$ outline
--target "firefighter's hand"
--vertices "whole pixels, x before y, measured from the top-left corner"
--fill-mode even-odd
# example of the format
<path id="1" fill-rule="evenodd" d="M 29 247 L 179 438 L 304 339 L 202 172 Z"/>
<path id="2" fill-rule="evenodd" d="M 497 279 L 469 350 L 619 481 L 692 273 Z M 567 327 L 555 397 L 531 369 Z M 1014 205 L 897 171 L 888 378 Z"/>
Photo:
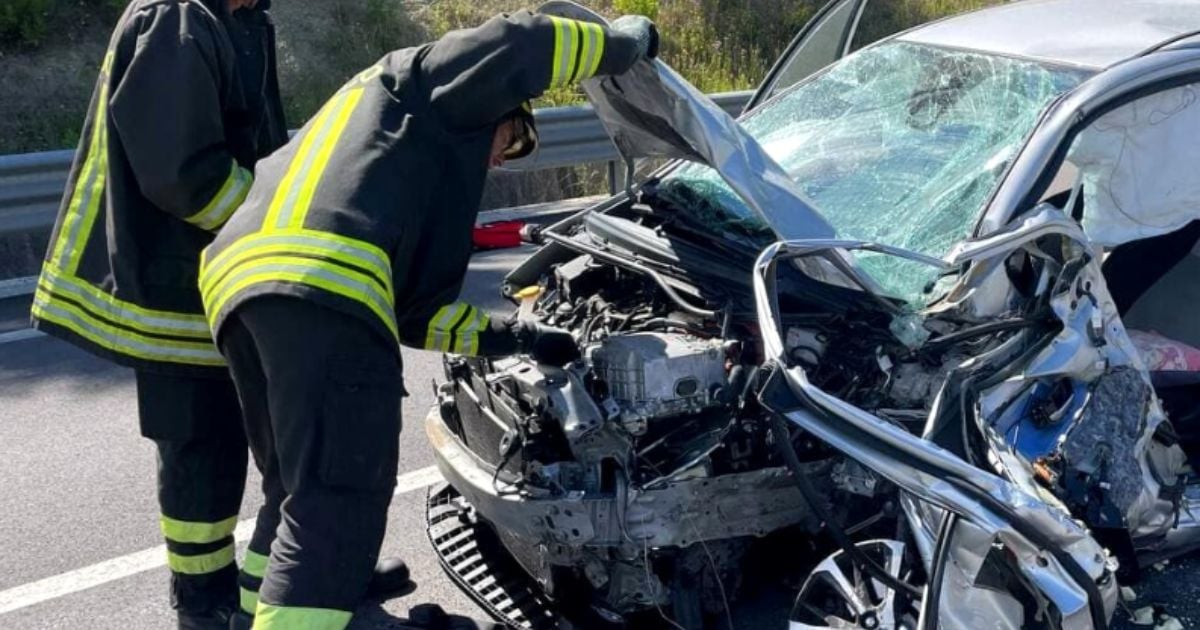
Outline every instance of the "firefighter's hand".
<path id="1" fill-rule="evenodd" d="M 637 42 L 638 50 L 638 59 L 653 59 L 657 57 L 659 45 L 659 36 L 655 24 L 648 18 L 638 15 L 625 15 L 612 22 L 610 26 L 613 30 L 631 37 Z"/>
<path id="2" fill-rule="evenodd" d="M 579 358 L 580 354 L 577 344 L 571 334 L 565 330 L 532 322 L 521 322 L 521 329 L 518 333 L 519 344 L 523 352 L 528 353 L 539 363 L 549 364 L 561 367 Z"/>

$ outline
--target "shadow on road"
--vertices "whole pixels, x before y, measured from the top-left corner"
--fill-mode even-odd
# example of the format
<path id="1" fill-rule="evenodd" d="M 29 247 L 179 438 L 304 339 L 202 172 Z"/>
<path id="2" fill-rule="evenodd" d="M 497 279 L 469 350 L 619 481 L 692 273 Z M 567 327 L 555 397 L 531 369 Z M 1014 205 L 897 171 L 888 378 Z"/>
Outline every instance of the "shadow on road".
<path id="1" fill-rule="evenodd" d="M 380 603 L 358 608 L 348 630 L 498 630 L 504 627 L 489 621 L 473 619 L 468 617 L 448 614 L 437 604 L 421 604 L 411 607 L 405 618 L 395 616 L 384 609 Z"/>
<path id="2" fill-rule="evenodd" d="M 25 395 L 43 385 L 53 384 L 81 392 L 94 393 L 130 383 L 133 377 L 133 371 L 91 355 L 84 351 L 53 337 L 45 336 L 0 345 L 0 397 Z"/>

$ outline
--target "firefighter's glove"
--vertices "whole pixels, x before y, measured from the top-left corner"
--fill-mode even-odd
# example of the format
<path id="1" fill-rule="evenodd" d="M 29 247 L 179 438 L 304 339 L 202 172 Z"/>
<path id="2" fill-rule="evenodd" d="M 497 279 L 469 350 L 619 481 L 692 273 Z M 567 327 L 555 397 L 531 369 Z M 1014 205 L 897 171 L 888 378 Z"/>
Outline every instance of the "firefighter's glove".
<path id="1" fill-rule="evenodd" d="M 638 60 L 645 59 L 653 59 L 657 57 L 659 46 L 659 35 L 655 24 L 648 18 L 638 15 L 625 15 L 612 22 L 610 28 L 615 31 L 630 37 L 635 40 L 637 44 Z"/>
<path id="2" fill-rule="evenodd" d="M 571 334 L 565 330 L 528 321 L 523 321 L 518 324 L 517 334 L 518 344 L 521 352 L 531 355 L 537 362 L 561 367 L 579 358 L 580 354 L 577 344 Z"/>

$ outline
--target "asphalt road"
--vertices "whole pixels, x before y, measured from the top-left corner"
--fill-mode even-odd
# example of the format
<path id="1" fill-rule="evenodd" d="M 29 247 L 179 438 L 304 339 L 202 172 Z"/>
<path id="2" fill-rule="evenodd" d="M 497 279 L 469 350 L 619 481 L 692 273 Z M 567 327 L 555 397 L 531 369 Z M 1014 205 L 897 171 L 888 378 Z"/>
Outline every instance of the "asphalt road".
<path id="1" fill-rule="evenodd" d="M 0 344 L 0 629 L 158 629 L 174 627 L 167 599 L 167 572 L 154 548 L 161 544 L 155 495 L 155 455 L 152 445 L 137 434 L 133 372 L 93 357 L 52 337 L 39 337 Z M 402 404 L 406 426 L 401 436 L 400 478 L 410 480 L 392 502 L 383 554 L 400 556 L 408 562 L 417 586 L 413 594 L 359 611 L 354 628 L 394 628 L 414 604 L 432 602 L 455 614 L 486 620 L 486 615 L 454 587 L 439 568 L 424 533 L 424 498 L 433 458 L 420 423 L 434 401 L 430 380 L 442 378 L 439 354 L 405 349 L 404 364 L 410 396 Z M 497 291 L 502 275 L 528 253 L 518 249 L 480 254 L 473 260 L 463 297 L 482 307 L 507 308 Z M 241 519 L 251 518 L 260 504 L 256 473 L 243 503 Z M 0 324 L 7 330 L 25 316 L 11 302 L 0 310 Z M 109 573 L 101 576 L 71 574 L 100 563 Z M 143 572 L 120 566 L 121 562 L 159 565 Z M 63 590 L 68 591 L 44 602 L 30 603 Z"/>
<path id="2" fill-rule="evenodd" d="M 168 603 L 154 486 L 155 455 L 152 445 L 137 434 L 133 374 L 47 336 L 5 342 L 5 333 L 21 326 L 25 316 L 20 300 L 0 302 L 0 629 L 158 629 L 175 627 Z M 411 606 L 433 602 L 455 615 L 481 620 L 487 617 L 445 577 L 429 547 L 424 530 L 424 487 L 437 478 L 420 423 L 434 400 L 431 381 L 441 379 L 440 358 L 435 353 L 404 350 L 406 379 L 411 396 L 403 401 L 406 427 L 401 437 L 401 488 L 392 503 L 383 554 L 404 557 L 412 570 L 417 589 L 405 597 L 359 609 L 352 628 L 402 628 Z M 1200 565 L 1186 559 L 1149 572 L 1131 609 L 1159 603 L 1186 628 L 1200 627 Z M 464 299 L 492 308 L 509 308 L 496 292 L 501 276 L 530 251 L 518 249 L 479 254 L 474 260 L 464 288 Z M 254 470 L 240 518 L 249 519 L 259 505 Z M 1132 627 L 1119 612 L 1117 627 Z M 777 628 L 786 626 L 781 614 Z"/>

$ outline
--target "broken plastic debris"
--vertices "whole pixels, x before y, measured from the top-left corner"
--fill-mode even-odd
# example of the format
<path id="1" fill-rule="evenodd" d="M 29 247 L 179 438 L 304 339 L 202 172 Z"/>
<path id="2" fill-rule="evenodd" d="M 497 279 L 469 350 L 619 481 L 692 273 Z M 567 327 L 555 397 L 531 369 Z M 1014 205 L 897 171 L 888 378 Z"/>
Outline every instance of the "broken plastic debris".
<path id="1" fill-rule="evenodd" d="M 1122 601 L 1127 602 L 1132 602 L 1136 600 L 1137 596 L 1136 592 L 1130 587 L 1126 586 L 1122 586 L 1120 589 L 1120 596 Z"/>
<path id="2" fill-rule="evenodd" d="M 1161 572 L 1169 565 L 1170 561 L 1169 559 L 1167 560 L 1163 560 L 1154 564 L 1153 567 L 1156 570 Z"/>
<path id="3" fill-rule="evenodd" d="M 1184 630 L 1185 626 L 1176 618 L 1168 615 L 1165 619 L 1163 619 L 1155 626 L 1156 630 Z"/>
<path id="4" fill-rule="evenodd" d="M 1146 606 L 1133 611 L 1132 624 L 1150 626 L 1155 624 L 1155 610 L 1153 606 Z"/>
<path id="5" fill-rule="evenodd" d="M 930 336 L 930 332 L 923 327 L 923 318 L 913 312 L 895 316 L 890 324 L 889 329 L 898 340 L 907 347 L 911 349 L 921 347 Z"/>

